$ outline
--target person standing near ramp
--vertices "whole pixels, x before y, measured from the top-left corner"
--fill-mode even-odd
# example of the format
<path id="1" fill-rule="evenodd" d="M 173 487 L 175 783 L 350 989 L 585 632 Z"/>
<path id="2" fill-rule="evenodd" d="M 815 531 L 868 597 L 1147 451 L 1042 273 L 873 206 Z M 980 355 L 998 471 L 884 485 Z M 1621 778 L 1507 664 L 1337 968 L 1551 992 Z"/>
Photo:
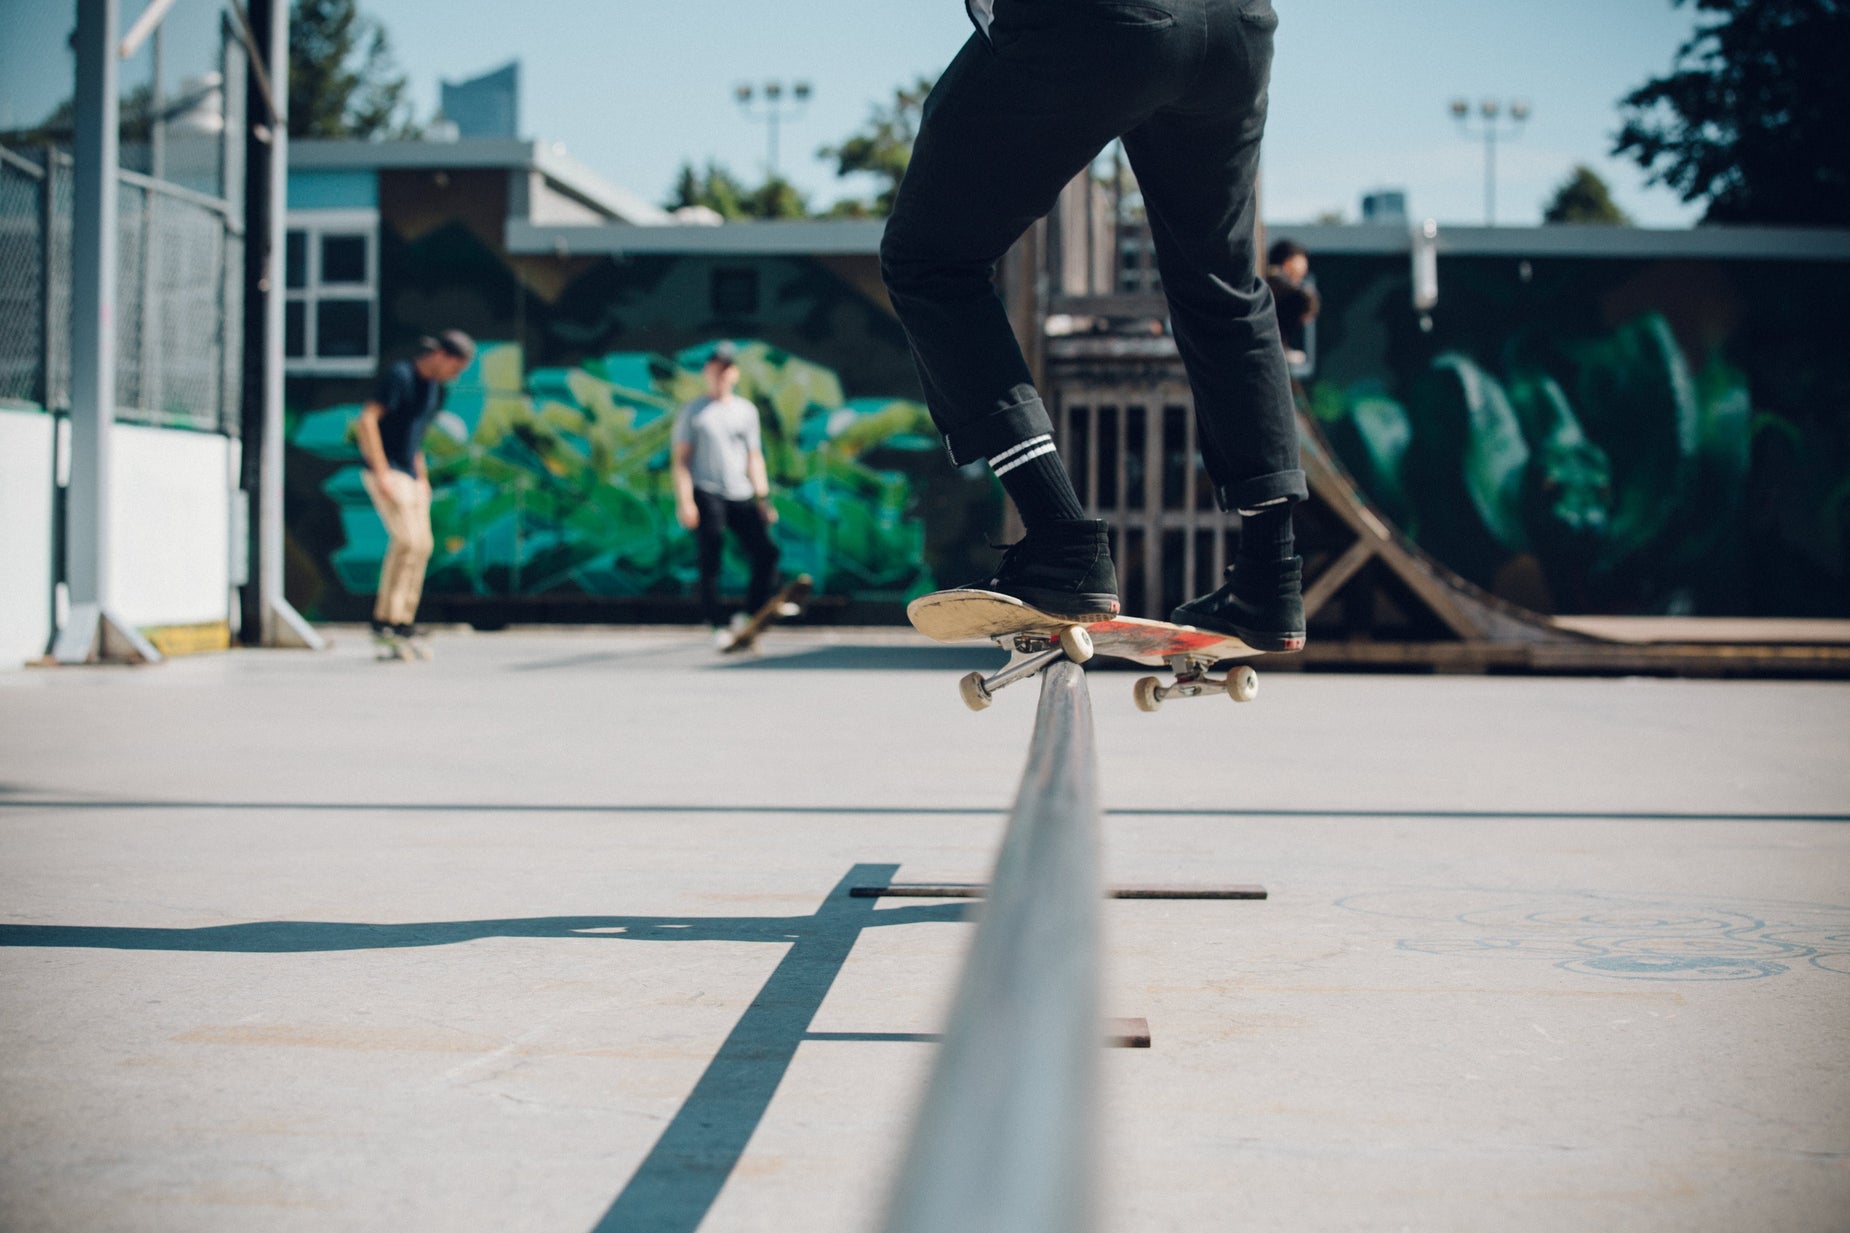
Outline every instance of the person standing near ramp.
<path id="1" fill-rule="evenodd" d="M 1086 517 L 1051 438 L 1052 426 L 991 279 L 996 262 L 1109 141 L 1121 137 L 1145 201 L 1177 344 L 1191 383 L 1206 466 L 1222 508 L 1243 515 L 1239 550 L 1225 586 L 1177 608 L 1172 619 L 1240 638 L 1258 650 L 1297 650 L 1303 646 L 1302 561 L 1295 553 L 1290 511 L 1308 492 L 1299 460 L 1293 402 L 1272 297 L 1255 268 L 1255 188 L 1277 17 L 1269 0 L 965 0 L 976 29 L 925 102 L 922 124 L 881 245 L 882 276 L 910 341 L 930 410 L 955 465 L 986 459 L 1019 510 L 1027 533 L 981 586 L 1065 619 L 1099 619 L 1121 609 L 1104 523 Z"/>
<path id="2" fill-rule="evenodd" d="M 374 638 L 398 650 L 416 637 L 415 617 L 433 544 L 430 519 L 431 487 L 421 441 L 442 407 L 445 386 L 454 381 L 473 359 L 476 346 L 468 334 L 452 328 L 423 341 L 416 357 L 392 364 L 381 373 L 373 396 L 363 407 L 355 428 L 364 463 L 363 483 L 388 533 L 372 621 Z"/>
<path id="3" fill-rule="evenodd" d="M 728 636 L 718 587 L 725 533 L 730 529 L 751 567 L 745 612 L 756 612 L 773 595 L 780 553 L 767 530 L 777 517 L 771 502 L 757 405 L 736 393 L 739 376 L 736 347 L 729 342 L 720 342 L 702 369 L 707 394 L 681 407 L 674 424 L 671 462 L 678 521 L 697 536 L 700 598 L 705 619 L 723 646 Z"/>

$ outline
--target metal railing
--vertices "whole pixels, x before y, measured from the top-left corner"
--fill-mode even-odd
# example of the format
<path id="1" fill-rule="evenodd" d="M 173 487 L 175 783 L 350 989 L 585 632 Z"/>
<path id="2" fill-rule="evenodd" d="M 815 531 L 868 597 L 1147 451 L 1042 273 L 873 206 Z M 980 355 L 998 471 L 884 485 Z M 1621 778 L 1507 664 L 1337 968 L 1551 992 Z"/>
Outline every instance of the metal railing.
<path id="1" fill-rule="evenodd" d="M 1104 1033 L 1099 1011 L 1101 884 L 1093 724 L 1084 673 L 1070 662 L 1047 668 L 1027 766 L 937 1057 L 888 1208 L 883 1233 L 1080 1233 L 1095 1228 L 1097 1074 Z"/>
<path id="2" fill-rule="evenodd" d="M 237 434 L 241 417 L 243 225 L 231 203 L 131 171 L 118 172 L 118 270 L 115 312 L 117 355 L 117 417 L 124 422 L 175 425 Z M 69 408 L 73 200 L 71 156 L 49 145 L 24 152 L 0 148 L 0 399 L 32 403 L 61 413 Z"/>

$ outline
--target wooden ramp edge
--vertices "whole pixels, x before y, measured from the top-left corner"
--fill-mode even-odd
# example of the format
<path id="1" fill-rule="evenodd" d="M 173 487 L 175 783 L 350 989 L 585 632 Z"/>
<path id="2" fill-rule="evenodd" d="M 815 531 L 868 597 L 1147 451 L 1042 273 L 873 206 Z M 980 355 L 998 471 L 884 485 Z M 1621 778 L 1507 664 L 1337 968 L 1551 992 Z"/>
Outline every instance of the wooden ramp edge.
<path id="1" fill-rule="evenodd" d="M 1601 641 L 1591 635 L 1561 627 L 1546 616 L 1501 599 L 1446 568 L 1380 515 L 1362 494 L 1361 489 L 1339 461 L 1313 421 L 1300 414 L 1299 421 L 1302 460 L 1312 499 L 1320 502 L 1356 535 L 1355 541 L 1306 585 L 1304 596 L 1306 616 L 1311 617 L 1341 591 L 1369 561 L 1378 559 L 1435 616 L 1463 642 L 1498 644 L 1584 643 Z"/>

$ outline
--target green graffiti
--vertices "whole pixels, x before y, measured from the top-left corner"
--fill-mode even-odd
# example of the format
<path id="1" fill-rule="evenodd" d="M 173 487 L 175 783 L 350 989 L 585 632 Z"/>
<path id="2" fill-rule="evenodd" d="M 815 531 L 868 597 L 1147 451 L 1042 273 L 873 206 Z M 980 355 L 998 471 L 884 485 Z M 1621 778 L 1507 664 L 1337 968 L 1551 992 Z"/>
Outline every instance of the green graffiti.
<path id="1" fill-rule="evenodd" d="M 1715 578 L 1725 541 L 1738 536 L 1738 517 L 1747 483 L 1752 438 L 1767 422 L 1754 417 L 1746 377 L 1715 354 L 1694 374 L 1661 315 L 1649 312 L 1598 337 L 1550 347 L 1519 339 L 1495 375 L 1470 355 L 1451 350 L 1434 357 L 1410 384 L 1403 400 L 1389 396 L 1378 381 L 1321 384 L 1310 393 L 1311 410 L 1363 487 L 1415 540 L 1449 566 L 1492 590 L 1514 575 L 1528 579 L 1521 600 L 1555 608 L 1641 607 L 1653 597 L 1674 597 L 1700 574 Z M 1508 572 L 1525 561 L 1540 572 L 1541 592 L 1531 571 Z"/>
<path id="2" fill-rule="evenodd" d="M 518 344 L 488 341 L 448 393 L 444 409 L 423 442 L 433 486 L 432 527 L 436 545 L 427 576 L 428 593 L 521 597 L 571 591 L 602 598 L 688 593 L 696 578 L 694 542 L 675 520 L 669 454 L 675 411 L 703 390 L 699 371 L 717 339 L 671 356 L 619 352 L 566 368 L 525 369 Z M 759 406 L 785 573 L 810 573 L 821 593 L 900 602 L 935 588 L 910 475 L 871 462 L 902 460 L 937 449 L 924 405 L 906 399 L 846 398 L 833 370 L 758 341 L 732 339 L 739 348 L 740 392 Z M 367 596 L 375 587 L 387 538 L 364 490 L 352 426 L 361 408 L 352 404 L 291 416 L 294 448 L 343 465 L 320 488 L 338 510 L 345 542 L 330 555 L 334 573 L 348 593 Z M 747 567 L 729 551 L 722 565 L 722 587 L 743 588 Z"/>

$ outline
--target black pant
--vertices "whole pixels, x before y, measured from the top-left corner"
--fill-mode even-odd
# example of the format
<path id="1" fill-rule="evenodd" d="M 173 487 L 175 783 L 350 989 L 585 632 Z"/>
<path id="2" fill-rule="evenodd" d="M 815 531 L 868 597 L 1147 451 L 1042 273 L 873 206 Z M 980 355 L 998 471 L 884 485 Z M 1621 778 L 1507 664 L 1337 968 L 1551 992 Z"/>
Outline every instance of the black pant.
<path id="1" fill-rule="evenodd" d="M 708 625 L 722 625 L 727 618 L 719 599 L 718 583 L 725 532 L 730 528 L 746 557 L 751 570 L 746 609 L 755 613 L 774 593 L 779 551 L 770 537 L 764 515 L 754 500 L 732 501 L 696 487 L 695 500 L 700 518 L 696 529 L 701 604 Z"/>
<path id="2" fill-rule="evenodd" d="M 1121 136 L 1144 198 L 1178 347 L 1193 389 L 1205 463 L 1224 509 L 1247 508 L 1306 495 L 1288 378 L 1271 294 L 1254 270 L 1255 187 L 1276 19 L 1269 0 L 997 0 L 989 36 L 973 35 L 933 89 L 882 245 L 882 274 L 913 349 L 929 407 L 955 463 L 967 464 L 1052 429 L 991 279 L 996 262 L 1110 140 Z"/>

